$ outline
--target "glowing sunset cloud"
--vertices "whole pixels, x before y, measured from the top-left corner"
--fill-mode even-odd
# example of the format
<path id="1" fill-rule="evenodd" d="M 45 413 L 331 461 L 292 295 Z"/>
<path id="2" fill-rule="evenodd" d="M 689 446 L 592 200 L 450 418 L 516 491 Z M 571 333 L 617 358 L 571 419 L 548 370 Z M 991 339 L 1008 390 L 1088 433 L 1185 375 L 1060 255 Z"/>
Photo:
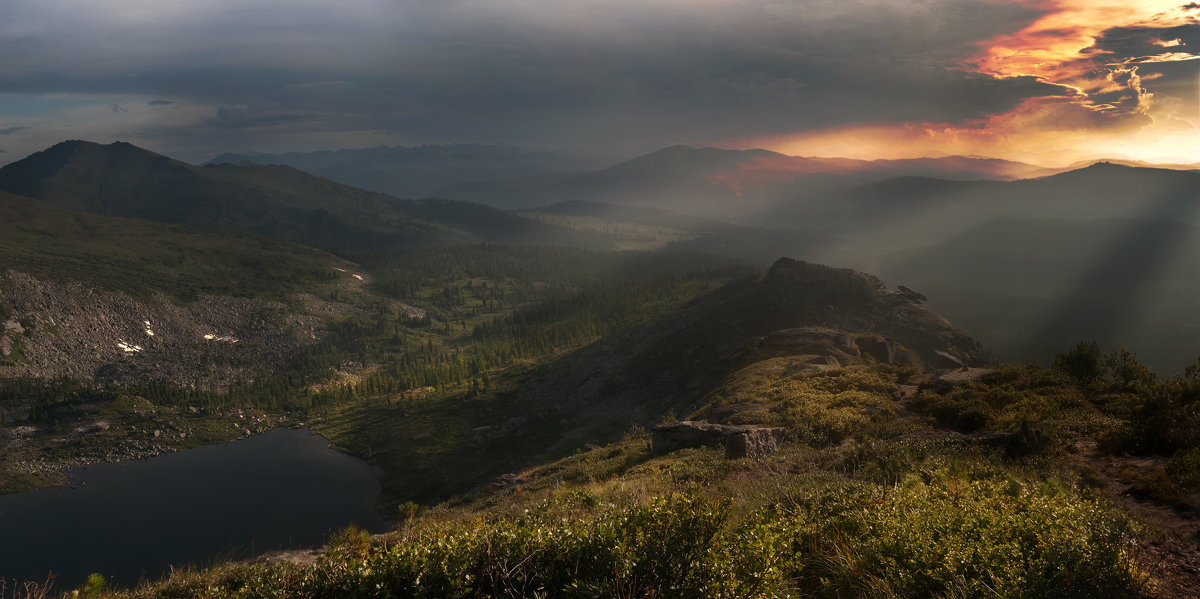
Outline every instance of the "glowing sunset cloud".
<path id="1" fill-rule="evenodd" d="M 1100 37 L 1107 31 L 1118 27 L 1164 29 L 1197 23 L 1192 13 L 1200 12 L 1186 7 L 1177 0 L 1058 0 L 1053 2 L 1027 2 L 1031 7 L 1051 6 L 1048 13 L 1018 32 L 985 41 L 980 54 L 967 61 L 980 71 L 1002 76 L 1034 75 L 1057 83 L 1065 83 L 1074 79 L 1087 77 L 1093 63 L 1089 57 Z M 1164 43 L 1162 39 L 1153 39 L 1161 47 L 1183 46 L 1182 40 L 1176 39 Z"/>
<path id="2" fill-rule="evenodd" d="M 980 42 L 978 53 L 964 58 L 956 68 L 1001 80 L 1025 77 L 1070 90 L 1061 95 L 1029 98 L 1010 110 L 984 118 L 958 122 L 876 123 L 740 141 L 734 145 L 758 145 L 789 154 L 867 158 L 964 155 L 986 155 L 1057 166 L 1091 158 L 1110 156 L 1161 162 L 1200 162 L 1200 100 L 1197 96 L 1199 63 L 1185 71 L 1181 67 L 1200 58 L 1189 46 L 1200 45 L 1200 5 L 1171 0 L 1058 0 L 1054 3 L 1023 1 L 1017 3 L 1046 12 L 1019 30 Z"/>

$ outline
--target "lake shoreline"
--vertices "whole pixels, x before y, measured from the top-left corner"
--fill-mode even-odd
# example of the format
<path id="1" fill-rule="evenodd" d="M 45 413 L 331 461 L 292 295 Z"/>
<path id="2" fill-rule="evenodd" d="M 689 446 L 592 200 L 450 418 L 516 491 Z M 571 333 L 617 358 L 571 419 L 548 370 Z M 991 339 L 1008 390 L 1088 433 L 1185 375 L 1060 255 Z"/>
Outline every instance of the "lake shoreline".
<path id="1" fill-rule="evenodd" d="M 374 534 L 388 531 L 392 524 L 378 511 L 380 469 L 336 449 L 316 430 L 299 427 L 281 427 L 225 443 L 204 445 L 185 451 L 170 451 L 150 458 L 113 463 L 97 463 L 71 470 L 66 476 L 70 483 L 34 491 L 0 496 L 0 524 L 23 542 L 0 549 L 0 578 L 42 581 L 46 567 L 61 574 L 58 579 L 67 589 L 95 570 L 119 585 L 131 586 L 143 579 L 152 579 L 182 564 L 203 564 L 214 559 L 253 560 L 278 550 L 312 551 L 324 546 L 329 534 L 353 523 Z"/>
<path id="2" fill-rule="evenodd" d="M 56 415 L 52 422 L 16 422 L 0 428 L 0 441 L 7 449 L 0 457 L 0 496 L 68 484 L 68 472 L 74 469 L 100 464 L 136 461 L 174 452 L 246 438 L 282 427 L 303 425 L 290 416 L 252 410 L 230 409 L 214 411 L 188 406 L 158 406 L 140 398 L 129 397 L 110 402 L 81 403 L 68 412 Z"/>

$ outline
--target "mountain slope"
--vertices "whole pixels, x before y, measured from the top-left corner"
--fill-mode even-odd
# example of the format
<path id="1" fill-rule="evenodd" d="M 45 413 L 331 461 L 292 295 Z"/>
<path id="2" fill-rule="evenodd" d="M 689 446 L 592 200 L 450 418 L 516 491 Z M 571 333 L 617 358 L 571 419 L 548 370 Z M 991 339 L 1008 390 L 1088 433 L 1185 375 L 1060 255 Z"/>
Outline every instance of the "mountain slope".
<path id="1" fill-rule="evenodd" d="M 1023 218 L 1066 220 L 1095 219 L 1159 220 L 1186 223 L 1200 222 L 1200 173 L 1165 169 L 1137 168 L 1099 162 L 1089 167 L 1042 178 L 1016 181 L 953 181 L 916 177 L 897 178 L 846 189 L 795 197 L 748 219 L 747 224 L 807 231 L 817 225 L 836 241 L 805 255 L 815 261 L 878 272 L 883 262 L 896 253 L 939 243 L 996 219 Z"/>
<path id="2" fill-rule="evenodd" d="M 851 231 L 901 222 L 918 230 L 957 224 L 959 230 L 996 218 L 1009 217 L 1051 218 L 1153 218 L 1188 222 L 1200 218 L 1200 173 L 1167 169 L 1132 167 L 1100 162 L 1087 167 L 1042 178 L 1008 182 L 988 181 L 955 181 L 922 177 L 902 177 L 794 199 L 760 215 L 751 222 L 800 225 L 812 219 L 820 219 L 830 227 Z"/>
<path id="3" fill-rule="evenodd" d="M 1195 307 L 1200 304 L 1200 286 L 1195 278 L 1200 269 L 1200 227 L 1161 219 L 1103 219 L 1067 220 L 1019 218 L 994 220 L 925 249 L 896 254 L 883 263 L 882 271 L 889 279 L 903 281 L 931 295 L 931 305 L 967 328 L 1003 359 L 1049 361 L 1055 354 L 1083 340 L 1094 340 L 1107 350 L 1122 347 L 1133 351 L 1146 363 L 1164 374 L 1183 367 L 1200 351 L 1196 341 L 1200 333 Z"/>
<path id="4" fill-rule="evenodd" d="M 499 385 L 494 397 L 465 396 L 450 401 L 401 406 L 367 402 L 329 425 L 339 440 L 352 451 L 376 455 L 384 472 L 384 495 L 428 501 L 470 488 L 503 472 L 567 453 L 586 444 L 616 440 L 632 425 L 651 425 L 667 413 L 686 415 L 699 408 L 726 377 L 766 355 L 792 355 L 796 372 L 867 363 L 883 363 L 919 371 L 991 364 L 992 357 L 965 333 L 903 293 L 892 291 L 870 275 L 781 258 L 765 275 L 739 279 L 708 292 L 691 283 L 689 300 L 669 306 L 644 307 L 617 332 L 572 351 L 564 351 Z M 383 420 L 394 424 L 384 430 L 372 425 Z M 642 315 L 653 308 L 652 319 Z"/>
<path id="5" fill-rule="evenodd" d="M 1191 280 L 1195 274 L 1196 227 L 1200 222 L 1200 172 L 1133 167 L 1104 162 L 1043 178 L 1009 182 L 986 181 L 960 182 L 921 178 L 900 178 L 795 200 L 761 215 L 759 222 L 802 229 L 819 222 L 835 241 L 806 254 L 807 259 L 878 272 L 887 279 L 931 293 L 937 309 L 970 329 L 1006 359 L 1046 359 L 1081 340 L 1094 339 L 1106 346 L 1132 348 L 1163 373 L 1181 365 L 1196 349 L 1190 340 L 1195 318 L 1188 307 L 1197 301 Z"/>

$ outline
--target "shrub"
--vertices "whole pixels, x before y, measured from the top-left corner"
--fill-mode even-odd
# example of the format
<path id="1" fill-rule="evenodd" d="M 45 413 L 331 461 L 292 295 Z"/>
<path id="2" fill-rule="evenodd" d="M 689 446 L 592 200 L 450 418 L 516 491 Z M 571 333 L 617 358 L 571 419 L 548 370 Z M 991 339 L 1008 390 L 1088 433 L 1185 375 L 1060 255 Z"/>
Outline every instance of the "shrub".
<path id="1" fill-rule="evenodd" d="M 1105 357 L 1095 341 L 1080 342 L 1074 349 L 1059 354 L 1053 359 L 1052 367 L 1065 373 L 1079 381 L 1086 384 L 1091 384 L 1105 374 Z"/>
<path id="2" fill-rule="evenodd" d="M 1182 489 L 1192 492 L 1200 492 L 1200 448 L 1193 448 L 1176 452 L 1164 466 L 1164 470 L 1169 480 Z"/>
<path id="3" fill-rule="evenodd" d="M 1033 485 L 1003 480 L 967 481 L 941 473 L 929 485 L 914 477 L 892 490 L 871 486 L 845 486 L 806 500 L 802 507 L 809 521 L 816 524 L 804 537 L 802 566 L 796 573 L 802 589 L 821 596 L 853 597 L 875 595 L 914 597 L 947 596 L 976 597 L 1103 597 L 1136 595 L 1144 581 L 1135 573 L 1128 552 L 1128 530 L 1125 524 L 1096 503 L 1079 499 L 1066 489 L 1052 484 Z"/>
<path id="4" fill-rule="evenodd" d="M 1120 384 L 1123 389 L 1129 389 L 1139 386 L 1145 388 L 1150 386 L 1156 381 L 1156 375 L 1150 368 L 1140 363 L 1132 353 L 1122 347 L 1106 356 L 1104 361 L 1116 382 Z"/>
<path id="5" fill-rule="evenodd" d="M 565 517 L 562 504 L 543 503 L 522 513 L 472 525 L 441 525 L 429 527 L 387 548 L 378 547 L 368 552 L 330 551 L 306 579 L 304 593 L 315 596 L 368 597 L 406 596 L 411 597 L 477 596 L 498 597 L 565 596 L 753 597 L 780 584 L 792 539 L 782 522 L 767 513 L 753 514 L 730 528 L 730 503 L 693 492 L 651 499 L 648 503 L 604 507 L 590 517 Z"/>
<path id="6" fill-rule="evenodd" d="M 1200 447 L 1200 384 L 1177 382 L 1173 384 L 1157 384 L 1138 394 L 1139 402 L 1134 404 L 1128 416 L 1128 425 L 1123 436 L 1113 439 L 1113 446 L 1129 451 L 1171 454 L 1178 450 Z"/>
<path id="7" fill-rule="evenodd" d="M 94 597 L 99 595 L 105 590 L 107 583 L 104 577 L 98 573 L 92 573 L 87 578 L 80 590 L 80 596 L 85 597 Z"/>

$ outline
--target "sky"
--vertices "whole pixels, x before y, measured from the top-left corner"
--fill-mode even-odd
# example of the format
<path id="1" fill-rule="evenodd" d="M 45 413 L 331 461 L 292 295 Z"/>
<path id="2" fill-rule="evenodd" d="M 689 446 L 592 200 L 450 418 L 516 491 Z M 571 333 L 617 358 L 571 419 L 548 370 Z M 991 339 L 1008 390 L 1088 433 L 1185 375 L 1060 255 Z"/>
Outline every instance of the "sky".
<path id="1" fill-rule="evenodd" d="M 274 152 L 463 142 L 498 143 L 562 150 L 599 158 L 625 158 L 674 144 L 736 148 L 761 147 L 795 155 L 882 158 L 953 155 L 990 156 L 1053 166 L 1106 157 L 1184 163 L 1200 161 L 1200 4 L 1177 0 L 607 0 L 548 2 L 541 0 L 107 0 L 3 0 L 0 14 L 0 165 L 67 139 L 129 142 L 194 163 L 228 151 Z"/>

